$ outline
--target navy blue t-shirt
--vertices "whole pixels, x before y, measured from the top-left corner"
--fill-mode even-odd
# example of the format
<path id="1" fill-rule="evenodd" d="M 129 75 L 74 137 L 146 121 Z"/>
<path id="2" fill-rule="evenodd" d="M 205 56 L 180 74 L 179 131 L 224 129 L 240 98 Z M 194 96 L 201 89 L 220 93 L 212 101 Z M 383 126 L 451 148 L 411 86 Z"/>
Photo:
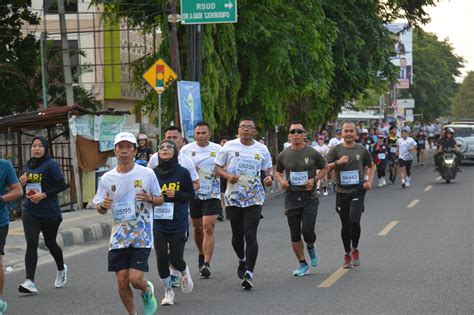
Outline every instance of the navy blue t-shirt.
<path id="1" fill-rule="evenodd" d="M 9 161 L 4 160 L 0 159 L 0 196 L 3 196 L 6 192 L 6 188 L 16 183 L 19 183 L 18 179 L 16 175 L 13 167 Z M 9 225 L 9 214 L 6 208 L 6 205 L 4 201 L 0 201 L 0 227 L 3 227 Z"/>
<path id="2" fill-rule="evenodd" d="M 65 179 L 58 164 L 52 158 L 47 158 L 44 162 L 35 169 L 25 168 L 25 173 L 28 179 L 26 189 L 26 195 L 32 190 L 38 190 L 39 186 L 41 187 L 41 192 L 46 193 L 57 185 L 61 181 Z M 27 197 L 23 205 L 23 209 L 33 216 L 39 218 L 50 218 L 61 217 L 61 212 L 57 195 L 47 195 L 47 198 L 42 200 L 37 204 L 32 203 Z"/>
<path id="3" fill-rule="evenodd" d="M 194 190 L 193 185 L 189 171 L 181 166 L 179 164 L 174 173 L 165 179 L 161 178 L 156 172 L 162 193 L 163 194 L 167 188 L 173 189 L 183 197 L 188 199 L 187 200 L 175 198 L 171 199 L 164 195 L 164 203 L 169 202 L 174 203 L 174 207 L 173 220 L 154 219 L 154 230 L 163 233 L 172 233 L 187 232 L 189 227 L 188 216 L 188 201 L 194 197 Z"/>

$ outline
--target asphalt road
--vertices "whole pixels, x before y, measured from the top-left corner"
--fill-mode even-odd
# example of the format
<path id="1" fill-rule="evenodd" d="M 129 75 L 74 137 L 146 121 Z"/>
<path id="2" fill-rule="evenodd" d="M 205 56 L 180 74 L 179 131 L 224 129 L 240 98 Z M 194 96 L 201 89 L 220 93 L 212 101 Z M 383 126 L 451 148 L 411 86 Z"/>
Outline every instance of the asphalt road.
<path id="1" fill-rule="evenodd" d="M 366 210 L 362 218 L 362 235 L 360 244 L 361 266 L 345 273 L 340 270 L 344 254 L 340 234 L 340 221 L 334 209 L 334 194 L 321 199 L 316 229 L 318 237 L 317 244 L 321 259 L 320 266 L 311 270 L 311 274 L 297 279 L 290 274 L 298 266 L 289 244 L 289 232 L 282 208 L 283 195 L 279 195 L 267 201 L 258 234 L 260 250 L 255 273 L 255 289 L 249 292 L 242 290 L 236 274 L 237 260 L 230 244 L 230 228 L 228 222 L 218 223 L 216 229 L 216 251 L 211 265 L 213 273 L 211 279 L 199 279 L 197 268 L 197 252 L 191 239 L 187 244 L 185 257 L 193 273 L 195 288 L 192 293 L 186 295 L 176 288 L 175 306 L 159 307 L 158 314 L 281 314 L 300 313 L 343 314 L 379 314 L 446 313 L 469 314 L 474 313 L 473 302 L 473 221 L 474 165 L 467 165 L 452 184 L 446 184 L 438 179 L 431 166 L 415 168 L 410 189 L 401 189 L 399 183 L 370 191 L 366 198 Z M 27 296 L 17 294 L 17 285 L 25 279 L 23 270 L 6 274 L 4 298 L 9 304 L 8 314 L 126 314 L 117 294 L 114 275 L 107 271 L 107 244 L 97 244 L 89 247 L 78 247 L 66 259 L 70 272 L 67 288 L 54 289 L 55 265 L 50 260 L 38 265 L 36 280 L 40 294 Z M 151 272 L 146 275 L 155 285 L 157 301 L 161 300 L 163 293 L 158 278 L 154 253 L 150 262 Z M 385 229 L 386 235 L 378 235 L 390 222 L 393 229 Z M 136 301 L 141 311 L 139 295 L 135 294 Z"/>

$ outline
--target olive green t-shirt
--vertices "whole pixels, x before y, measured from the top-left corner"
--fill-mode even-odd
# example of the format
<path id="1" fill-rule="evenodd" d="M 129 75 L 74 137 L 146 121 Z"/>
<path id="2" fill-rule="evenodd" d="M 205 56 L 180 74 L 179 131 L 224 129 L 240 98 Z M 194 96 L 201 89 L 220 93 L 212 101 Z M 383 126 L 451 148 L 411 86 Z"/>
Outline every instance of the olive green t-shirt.
<path id="1" fill-rule="evenodd" d="M 373 163 L 371 155 L 367 149 L 361 145 L 356 143 L 352 148 L 345 147 L 343 143 L 342 143 L 330 149 L 326 157 L 328 163 L 332 163 L 338 160 L 342 157 L 346 155 L 350 158 L 347 164 L 341 165 L 336 165 L 336 170 L 337 182 L 336 191 L 343 193 L 351 193 L 359 191 L 364 181 L 365 171 L 365 167 L 372 167 Z"/>

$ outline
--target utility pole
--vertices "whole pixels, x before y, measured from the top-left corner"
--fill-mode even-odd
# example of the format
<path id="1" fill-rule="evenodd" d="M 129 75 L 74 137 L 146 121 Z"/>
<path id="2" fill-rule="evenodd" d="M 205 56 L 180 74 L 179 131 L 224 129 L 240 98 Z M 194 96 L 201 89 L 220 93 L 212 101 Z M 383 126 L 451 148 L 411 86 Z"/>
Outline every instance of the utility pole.
<path id="1" fill-rule="evenodd" d="M 178 36 L 177 27 L 178 22 L 177 17 L 177 0 L 172 0 L 171 9 L 171 22 L 170 20 L 172 26 L 170 32 L 170 39 L 171 61 L 173 69 L 177 75 L 177 81 L 180 81 L 182 79 L 181 72 L 179 54 Z M 175 126 L 180 127 L 180 121 L 178 99 L 177 87 L 175 88 L 174 99 L 174 106 L 175 116 L 174 120 Z M 178 83 L 174 83 L 176 87 Z"/>
<path id="2" fill-rule="evenodd" d="M 74 106 L 74 96 L 72 82 L 71 64 L 69 46 L 67 36 L 67 27 L 65 15 L 65 9 L 64 0 L 58 0 L 58 9 L 60 29 L 63 65 L 64 79 L 67 102 L 67 105 Z"/>
<path id="3" fill-rule="evenodd" d="M 45 49 L 46 33 L 42 32 L 40 36 L 40 47 L 41 63 L 42 83 L 42 88 L 43 106 L 45 110 L 48 106 L 47 92 L 46 81 L 47 83 L 45 64 Z"/>

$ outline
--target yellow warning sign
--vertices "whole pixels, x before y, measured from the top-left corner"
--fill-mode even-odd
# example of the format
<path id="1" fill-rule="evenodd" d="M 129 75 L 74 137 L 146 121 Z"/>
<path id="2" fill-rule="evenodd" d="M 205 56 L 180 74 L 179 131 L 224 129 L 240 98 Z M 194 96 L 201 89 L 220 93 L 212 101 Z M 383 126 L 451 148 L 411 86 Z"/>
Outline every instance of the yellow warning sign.
<path id="1" fill-rule="evenodd" d="M 159 59 L 147 70 L 143 77 L 151 87 L 152 86 L 158 94 L 162 94 L 167 87 L 173 83 L 177 78 L 176 73 L 167 65 L 163 59 Z"/>

